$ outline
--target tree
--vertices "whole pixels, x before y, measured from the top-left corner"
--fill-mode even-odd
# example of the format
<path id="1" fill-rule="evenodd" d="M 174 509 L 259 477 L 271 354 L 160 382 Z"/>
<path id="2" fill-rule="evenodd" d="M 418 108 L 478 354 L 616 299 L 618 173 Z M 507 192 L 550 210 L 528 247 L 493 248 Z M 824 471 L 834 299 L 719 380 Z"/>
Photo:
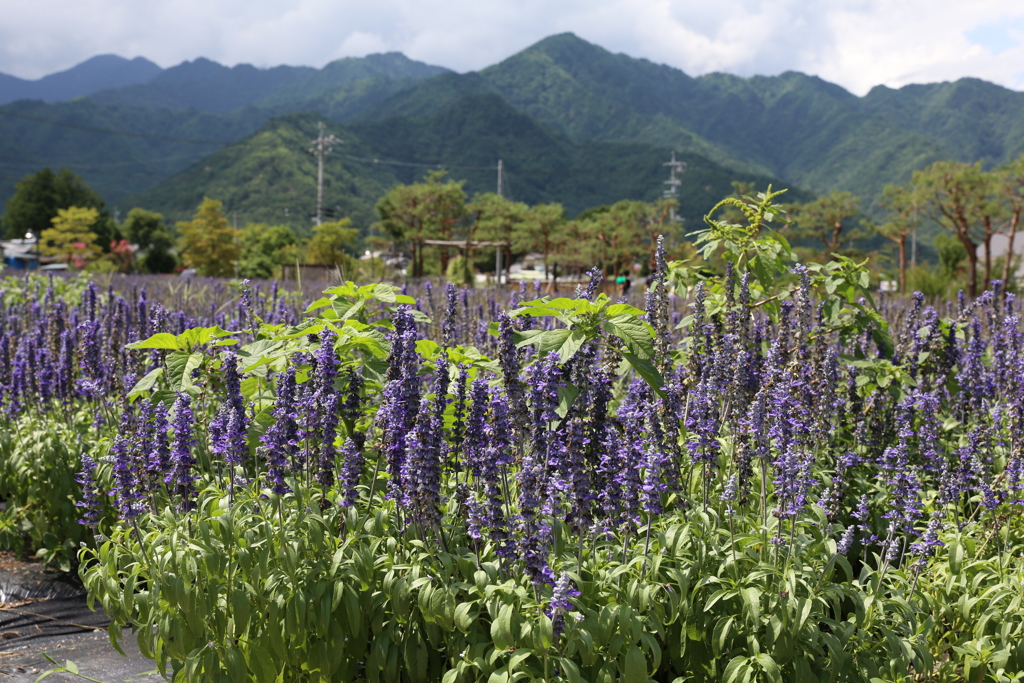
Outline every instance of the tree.
<path id="1" fill-rule="evenodd" d="M 376 226 L 397 242 L 409 242 L 413 250 L 413 277 L 420 277 L 424 274 L 423 259 L 424 241 L 428 239 L 451 240 L 455 229 L 465 217 L 465 194 L 462 182 L 442 182 L 446 174 L 442 171 L 429 172 L 424 182 L 410 185 L 396 185 L 377 203 L 376 208 L 381 220 Z M 448 249 L 443 247 L 440 251 L 442 273 L 447 267 Z"/>
<path id="2" fill-rule="evenodd" d="M 504 269 L 507 274 L 511 264 L 511 246 L 515 232 L 526 219 L 530 208 L 524 203 L 512 201 L 494 193 L 484 193 L 476 196 L 466 208 L 466 212 L 473 220 L 470 227 L 469 238 L 483 241 L 504 242 L 509 246 L 495 248 L 501 249 L 504 256 Z"/>
<path id="3" fill-rule="evenodd" d="M 339 268 L 344 272 L 352 273 L 353 259 L 349 252 L 355 248 L 358 233 L 356 229 L 350 228 L 351 219 L 345 218 L 337 221 L 323 223 L 313 228 L 314 234 L 306 250 L 306 263 L 332 266 Z"/>
<path id="4" fill-rule="evenodd" d="M 889 212 L 888 219 L 880 225 L 871 225 L 878 234 L 896 243 L 898 249 L 899 287 L 901 292 L 906 292 L 906 240 L 916 230 L 918 222 L 918 210 L 913 196 L 905 187 L 889 185 L 884 188 L 881 203 Z"/>
<path id="5" fill-rule="evenodd" d="M 1014 259 L 1014 243 L 1024 210 L 1024 154 L 996 170 L 997 178 L 996 192 L 1005 203 L 1007 216 L 1006 227 L 1008 242 L 1005 259 L 1003 265 L 1002 279 L 1007 286 L 1010 282 L 1012 263 Z M 1004 292 L 1008 290 L 1004 287 Z"/>
<path id="6" fill-rule="evenodd" d="M 562 245 L 566 222 L 565 211 L 560 203 L 534 205 L 525 213 L 525 220 L 519 223 L 513 235 L 515 248 L 520 251 L 533 251 L 542 253 L 546 279 L 551 275 L 549 260 L 549 256 Z"/>
<path id="7" fill-rule="evenodd" d="M 973 164 L 950 161 L 936 163 L 925 169 L 914 172 L 911 183 L 914 199 L 922 215 L 937 223 L 959 240 L 966 252 L 968 272 L 968 295 L 974 297 L 977 291 L 977 241 L 984 215 L 990 208 L 988 196 L 991 188 L 991 179 L 981 168 L 980 162 Z"/>
<path id="8" fill-rule="evenodd" d="M 173 243 L 172 238 L 161 214 L 133 207 L 122 226 L 122 230 L 130 243 L 134 244 L 142 255 L 140 259 L 140 271 L 151 273 L 168 273 L 173 271 L 176 261 L 171 251 Z"/>
<path id="9" fill-rule="evenodd" d="M 232 228 L 223 213 L 222 202 L 205 197 L 192 221 L 176 223 L 180 234 L 179 251 L 186 266 L 197 270 L 198 274 L 214 277 L 228 277 L 234 275 L 236 262 L 242 250 L 237 241 L 241 232 Z"/>
<path id="10" fill-rule="evenodd" d="M 70 207 L 66 209 L 58 209 L 58 215 L 51 220 L 52 227 L 42 231 L 39 242 L 41 255 L 57 255 L 66 263 L 77 269 L 81 269 L 91 259 L 98 255 L 101 251 L 96 243 L 97 235 L 91 230 L 100 215 L 96 208 Z"/>
<path id="11" fill-rule="evenodd" d="M 98 212 L 91 231 L 97 235 L 99 246 L 106 251 L 113 241 L 120 238 L 117 228 L 107 211 L 104 200 L 84 182 L 82 178 L 67 168 L 55 173 L 46 167 L 37 173 L 27 176 L 16 184 L 14 194 L 8 199 L 3 223 L 4 233 L 8 239 L 23 238 L 29 231 L 38 236 L 51 227 L 52 221 L 58 214 L 58 210 L 72 207 L 93 208 Z"/>
<path id="12" fill-rule="evenodd" d="M 286 226 L 269 226 L 265 224 L 254 224 L 250 223 L 241 231 L 240 240 L 241 252 L 238 264 L 238 275 L 243 278 L 270 279 L 276 275 L 280 266 L 286 263 L 295 263 L 298 259 L 298 240 L 293 230 Z"/>
<path id="13" fill-rule="evenodd" d="M 678 232 L 680 225 L 672 220 L 674 210 L 678 208 L 678 201 L 673 198 L 668 198 L 649 203 L 644 203 L 638 208 L 639 212 L 640 227 L 645 232 L 649 256 L 648 264 L 652 272 L 656 267 L 657 240 L 659 236 L 664 235 L 668 236 L 672 233 Z"/>
<path id="14" fill-rule="evenodd" d="M 578 218 L 582 235 L 586 238 L 592 260 L 599 265 L 606 274 L 618 274 L 628 269 L 631 264 L 648 254 L 648 246 L 645 240 L 647 227 L 645 223 L 650 207 L 647 203 L 633 200 L 623 200 L 609 207 L 591 212 L 585 212 Z"/>
<path id="15" fill-rule="evenodd" d="M 812 237 L 820 240 L 829 254 L 838 252 L 859 235 L 856 230 L 852 229 L 851 222 L 859 213 L 859 199 L 848 192 L 834 192 L 807 203 L 790 205 L 788 209 L 791 221 L 796 228 L 799 235 L 803 237 Z"/>

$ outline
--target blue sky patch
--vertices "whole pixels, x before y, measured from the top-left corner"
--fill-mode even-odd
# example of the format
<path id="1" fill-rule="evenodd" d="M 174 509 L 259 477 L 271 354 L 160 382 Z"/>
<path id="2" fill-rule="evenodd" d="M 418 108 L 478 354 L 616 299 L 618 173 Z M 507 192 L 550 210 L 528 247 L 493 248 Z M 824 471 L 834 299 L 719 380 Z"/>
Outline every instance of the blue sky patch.
<path id="1" fill-rule="evenodd" d="M 980 25 L 964 33 L 965 37 L 973 43 L 986 48 L 996 56 L 1019 45 L 1021 41 L 1012 35 L 1010 31 L 1024 31 L 1024 17 L 1015 19 L 1003 20 Z"/>

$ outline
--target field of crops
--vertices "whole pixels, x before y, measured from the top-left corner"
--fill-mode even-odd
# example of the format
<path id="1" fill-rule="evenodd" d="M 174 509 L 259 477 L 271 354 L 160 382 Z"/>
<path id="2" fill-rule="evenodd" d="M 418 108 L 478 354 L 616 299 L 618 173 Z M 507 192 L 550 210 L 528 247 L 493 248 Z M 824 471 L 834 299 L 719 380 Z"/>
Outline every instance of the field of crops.
<path id="1" fill-rule="evenodd" d="M 175 681 L 623 681 L 1011 681 L 1024 679 L 1024 527 L 1019 516 L 1024 474 L 1024 347 L 1018 299 L 998 285 L 974 300 L 924 302 L 923 297 L 873 299 L 868 272 L 848 258 L 802 267 L 770 224 L 771 197 L 741 206 L 748 225 L 710 221 L 696 244 L 717 271 L 657 260 L 649 289 L 626 302 L 600 293 L 601 276 L 565 295 L 347 283 L 316 296 L 247 285 L 161 290 L 125 279 L 108 292 L 72 279 L 6 286 L 0 316 L 0 421 L 0 542 L 78 571 L 96 605 L 110 614 L 112 643 L 130 626 L 142 652 Z"/>

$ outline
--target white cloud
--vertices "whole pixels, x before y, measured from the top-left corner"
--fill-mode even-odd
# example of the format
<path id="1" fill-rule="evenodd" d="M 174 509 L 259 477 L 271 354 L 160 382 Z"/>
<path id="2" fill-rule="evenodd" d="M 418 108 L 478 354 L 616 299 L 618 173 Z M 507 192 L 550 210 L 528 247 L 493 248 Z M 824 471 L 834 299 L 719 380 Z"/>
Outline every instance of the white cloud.
<path id="1" fill-rule="evenodd" d="M 112 52 L 128 57 L 143 55 L 166 67 L 201 55 L 229 65 L 245 62 L 267 67 L 282 63 L 320 66 L 335 58 L 397 49 L 414 58 L 463 71 L 484 68 L 553 33 L 570 31 L 611 50 L 675 66 L 694 76 L 716 70 L 747 75 L 797 70 L 820 76 L 861 94 L 877 83 L 891 86 L 975 76 L 1013 87 L 1022 86 L 1024 57 L 1024 10 L 1017 0 L 974 0 L 970 5 L 922 0 L 719 0 L 710 3 L 691 0 L 506 0 L 500 2 L 473 0 L 171 0 L 144 3 L 137 0 L 0 0 L 0 71 L 32 79 L 71 66 L 95 54 Z"/>

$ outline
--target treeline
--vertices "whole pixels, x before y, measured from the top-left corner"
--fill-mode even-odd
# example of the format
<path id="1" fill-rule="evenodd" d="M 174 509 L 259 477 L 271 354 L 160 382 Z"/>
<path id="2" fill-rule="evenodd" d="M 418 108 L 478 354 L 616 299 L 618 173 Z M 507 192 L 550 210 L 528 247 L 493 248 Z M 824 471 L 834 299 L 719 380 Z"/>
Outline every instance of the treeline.
<path id="1" fill-rule="evenodd" d="M 136 207 L 121 224 L 112 219 L 101 197 L 68 169 L 55 173 L 47 169 L 21 180 L 8 204 L 3 223 L 7 238 L 40 235 L 40 253 L 52 255 L 76 268 L 100 271 L 167 273 L 189 267 L 207 276 L 276 278 L 285 264 L 320 264 L 338 268 L 349 277 L 360 276 L 358 254 L 363 248 L 409 254 L 406 273 L 411 276 L 444 275 L 455 282 L 473 283 L 478 272 L 494 272 L 498 250 L 503 271 L 528 252 L 537 254 L 545 279 L 570 276 L 597 266 L 607 275 L 648 270 L 658 235 L 666 235 L 670 258 L 700 260 L 685 234 L 691 229 L 676 218 L 677 202 L 673 198 L 649 202 L 627 200 L 586 210 L 571 220 L 559 203 L 528 205 L 489 192 L 468 197 L 463 182 L 449 179 L 444 171 L 431 171 L 421 182 L 394 185 L 376 204 L 377 220 L 364 236 L 345 218 L 316 226 L 310 239 L 302 239 L 288 226 L 249 223 L 239 229 L 228 221 L 220 201 L 206 198 L 191 219 L 168 227 L 161 215 Z M 986 171 L 980 163 L 940 162 L 915 172 L 907 185 L 886 187 L 883 196 L 884 217 L 874 221 L 861 214 L 859 197 L 838 191 L 807 202 L 784 205 L 780 231 L 793 243 L 802 261 L 826 261 L 836 254 L 870 259 L 878 277 L 896 279 L 900 291 L 920 291 L 937 297 L 962 287 L 972 296 L 998 278 L 1012 285 L 1016 274 L 1013 248 L 1024 208 L 1024 155 L 1008 164 Z M 939 263 L 912 264 L 909 245 L 918 233 L 932 236 Z M 862 247 L 871 237 L 884 237 L 890 247 L 868 252 Z M 753 196 L 758 189 L 747 183 L 735 182 L 734 197 Z M 992 243 L 997 235 L 1005 235 L 1007 244 L 998 258 Z M 385 265 L 376 258 L 364 264 L 379 277 Z M 720 270 L 725 264 L 705 263 L 708 269 Z"/>

